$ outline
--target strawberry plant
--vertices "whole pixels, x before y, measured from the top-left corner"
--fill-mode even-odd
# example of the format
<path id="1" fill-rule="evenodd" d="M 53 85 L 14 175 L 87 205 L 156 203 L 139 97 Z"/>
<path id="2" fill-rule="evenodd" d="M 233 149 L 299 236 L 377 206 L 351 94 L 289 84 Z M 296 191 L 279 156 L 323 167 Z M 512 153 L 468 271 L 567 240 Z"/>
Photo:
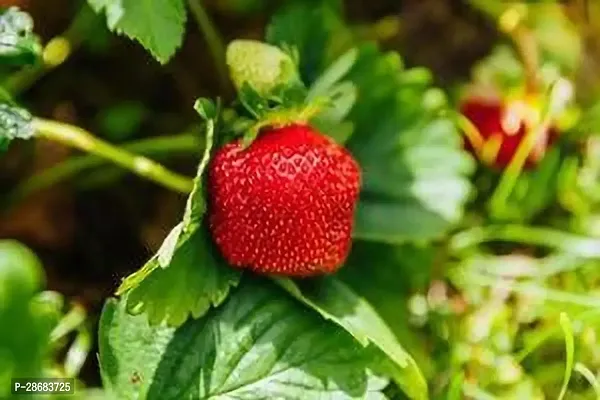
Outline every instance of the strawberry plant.
<path id="1" fill-rule="evenodd" d="M 60 0 L 61 6 L 32 1 L 13 1 L 0 15 L 0 138 L 4 212 L 0 228 L 0 298 L 0 398 L 11 398 L 14 379 L 72 378 L 76 389 L 72 399 L 584 399 L 600 396 L 598 328 L 600 237 L 599 89 L 593 43 L 600 13 L 595 4 L 467 1 L 377 2 L 336 1 Z M 467 64 L 457 72 L 442 58 L 458 54 Z M 485 49 L 470 59 L 467 49 L 480 43 Z M 73 20 L 62 34 L 51 33 L 68 18 Z M 434 41 L 427 30 L 443 30 Z"/>

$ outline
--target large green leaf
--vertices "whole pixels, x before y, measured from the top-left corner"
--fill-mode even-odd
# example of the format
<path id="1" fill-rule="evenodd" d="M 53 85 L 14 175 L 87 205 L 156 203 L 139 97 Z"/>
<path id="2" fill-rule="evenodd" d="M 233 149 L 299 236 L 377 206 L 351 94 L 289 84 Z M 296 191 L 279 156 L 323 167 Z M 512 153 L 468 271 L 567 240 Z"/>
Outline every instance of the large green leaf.
<path id="1" fill-rule="evenodd" d="M 118 289 L 117 294 L 130 293 L 127 298 L 128 310 L 133 313 L 145 312 L 151 323 L 156 324 L 164 321 L 173 326 L 180 326 L 189 317 L 199 318 L 212 306 L 217 306 L 225 299 L 231 287 L 239 284 L 240 272 L 226 265 L 219 255 L 214 253 L 206 228 L 202 222 L 206 208 L 203 178 L 204 171 L 208 163 L 213 142 L 214 128 L 214 115 L 207 115 L 208 102 L 198 101 L 195 108 L 206 121 L 206 137 L 204 155 L 199 164 L 192 191 L 188 198 L 182 221 L 168 234 L 159 250 L 142 268 L 126 278 Z"/>
<path id="2" fill-rule="evenodd" d="M 403 71 L 400 57 L 394 53 L 383 54 L 373 45 L 366 45 L 361 48 L 359 57 L 348 77 L 358 87 L 358 100 L 349 117 L 356 129 L 347 145 L 360 163 L 363 173 L 363 184 L 360 203 L 357 211 L 355 233 L 355 238 L 395 243 L 419 240 L 430 240 L 441 236 L 462 217 L 463 207 L 469 195 L 471 187 L 467 177 L 474 167 L 471 158 L 461 149 L 461 138 L 452 120 L 449 116 L 445 97 L 441 91 L 430 87 L 429 74 L 421 69 Z"/>
<path id="3" fill-rule="evenodd" d="M 229 292 L 231 286 L 237 285 L 241 274 L 236 270 L 227 266 L 212 250 L 209 239 L 203 230 L 198 230 L 177 250 L 169 264 L 168 268 L 158 268 L 131 290 L 128 299 L 129 309 L 135 313 L 145 311 L 151 323 L 160 323 L 164 318 L 170 325 L 179 326 L 190 316 L 197 318 L 205 314 L 208 309 L 221 303 Z"/>
<path id="4" fill-rule="evenodd" d="M 418 367 L 410 355 L 404 349 L 394 334 L 369 303 L 359 296 L 348 286 L 343 282 L 333 277 L 324 278 L 298 283 L 288 279 L 278 278 L 276 282 L 299 300 L 321 314 L 325 318 L 334 322 L 345 329 L 360 343 L 364 346 L 371 344 L 381 352 L 385 357 L 386 370 L 409 396 L 414 399 L 427 399 L 427 385 Z"/>
<path id="5" fill-rule="evenodd" d="M 102 12 L 106 14 L 107 24 L 110 30 L 124 35 L 139 42 L 160 62 L 164 64 L 172 57 L 181 44 L 185 30 L 186 10 L 183 0 L 87 0 L 91 7 L 98 13 Z"/>
<path id="6" fill-rule="evenodd" d="M 288 297 L 273 284 L 265 280 L 248 278 L 244 280 L 223 305 L 210 311 L 201 319 L 191 319 L 179 328 L 149 325 L 144 317 L 127 314 L 124 304 L 111 301 L 106 305 L 101 318 L 99 343 L 101 368 L 104 384 L 119 399 L 263 399 L 385 399 L 381 391 L 386 384 L 385 380 L 374 376 L 366 367 L 372 360 L 370 353 L 361 348 L 350 335 L 335 325 L 324 320 L 301 304 Z"/>
<path id="7" fill-rule="evenodd" d="M 333 49 L 339 49 L 349 38 L 347 30 L 339 17 L 340 6 L 339 1 L 329 0 L 308 0 L 306 1 L 289 1 L 273 16 L 267 28 L 266 35 L 266 40 L 270 43 L 292 50 L 299 55 L 299 68 L 301 77 L 306 84 L 312 83 L 328 65 L 332 61 L 331 57 L 335 55 Z"/>
<path id="8" fill-rule="evenodd" d="M 419 247 L 409 244 L 395 246 L 382 243 L 361 241 L 354 244 L 350 256 L 337 276 L 357 294 L 370 303 L 377 313 L 385 322 L 396 338 L 411 354 L 425 375 L 431 371 L 432 361 L 424 342 L 415 329 L 409 322 L 410 316 L 408 305 L 410 296 L 414 293 L 424 293 L 430 284 L 432 267 L 436 253 L 430 246 Z M 367 267 L 369 272 L 365 274 Z"/>

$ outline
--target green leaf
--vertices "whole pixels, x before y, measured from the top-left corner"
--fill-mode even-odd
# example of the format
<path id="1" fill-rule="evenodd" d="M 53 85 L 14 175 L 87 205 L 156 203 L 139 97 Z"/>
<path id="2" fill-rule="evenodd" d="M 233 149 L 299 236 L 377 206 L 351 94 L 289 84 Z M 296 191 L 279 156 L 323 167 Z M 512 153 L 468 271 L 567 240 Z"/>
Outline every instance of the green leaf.
<path id="1" fill-rule="evenodd" d="M 386 384 L 386 380 L 376 377 L 366 368 L 372 357 L 357 344 L 345 331 L 307 311 L 303 305 L 286 296 L 270 282 L 260 279 L 249 278 L 244 280 L 223 305 L 208 312 L 203 319 L 190 320 L 177 329 L 163 325 L 151 327 L 143 317 L 129 315 L 123 305 L 109 300 L 101 316 L 99 341 L 101 370 L 105 387 L 117 398 L 126 399 L 242 399 L 385 399 L 381 391 Z"/>
<path id="2" fill-rule="evenodd" d="M 307 99 L 307 89 L 301 82 L 297 81 L 288 84 L 280 85 L 274 88 L 268 100 L 279 106 L 283 106 L 285 108 L 298 108 L 305 104 Z"/>
<path id="3" fill-rule="evenodd" d="M 203 158 L 199 164 L 192 192 L 188 198 L 182 222 L 175 226 L 165 239 L 159 250 L 142 268 L 126 278 L 117 291 L 118 295 L 129 293 L 127 300 L 128 310 L 136 315 L 144 311 L 152 324 L 164 322 L 173 326 L 178 326 L 184 323 L 189 317 L 198 318 L 205 314 L 211 306 L 217 306 L 225 299 L 230 289 L 239 283 L 240 273 L 226 265 L 213 251 L 210 239 L 202 222 L 206 207 L 204 196 L 203 173 L 209 161 L 213 142 L 214 120 L 208 119 L 206 123 L 206 143 Z M 201 114 L 211 115 L 204 102 L 197 102 L 195 107 Z"/>
<path id="4" fill-rule="evenodd" d="M 240 272 L 230 267 L 216 255 L 212 253 L 210 239 L 203 229 L 198 229 L 176 250 L 167 268 L 160 268 L 156 269 L 130 291 L 127 300 L 130 311 L 134 313 L 146 312 L 151 324 L 157 324 L 164 320 L 170 325 L 178 326 L 184 323 L 190 315 L 194 318 L 198 318 L 205 314 L 211 306 L 217 306 L 226 298 L 231 287 L 238 284 L 240 277 Z"/>
<path id="5" fill-rule="evenodd" d="M 350 34 L 339 17 L 340 8 L 338 2 L 332 1 L 309 1 L 289 1 L 273 16 L 267 28 L 266 35 L 267 41 L 282 48 L 293 48 L 300 56 L 300 76 L 305 84 L 310 84 L 314 82 L 336 54 L 334 50 L 342 48 L 348 43 Z"/>
<path id="6" fill-rule="evenodd" d="M 563 381 L 561 389 L 557 400 L 561 400 L 565 397 L 568 387 L 568 386 L 572 373 L 574 361 L 574 345 L 573 328 L 570 320 L 567 313 L 561 311 L 560 318 L 560 324 L 565 336 L 565 349 L 566 353 L 565 372 Z"/>
<path id="7" fill-rule="evenodd" d="M 321 111 L 315 117 L 311 119 L 311 123 L 321 132 L 326 134 L 331 137 L 337 142 L 341 144 L 345 143 L 350 137 L 353 132 L 354 126 L 351 122 L 343 120 L 347 117 L 357 100 L 358 93 L 355 85 L 351 82 L 343 80 L 351 69 L 356 61 L 358 54 L 357 48 L 352 48 L 337 59 L 319 76 L 309 89 L 306 100 L 307 102 L 316 101 L 321 98 L 327 99 Z"/>
<path id="8" fill-rule="evenodd" d="M 263 116 L 269 111 L 269 106 L 266 98 L 262 97 L 249 83 L 245 82 L 241 85 L 238 95 L 239 99 L 245 110 L 249 113 L 251 117 L 258 120 Z"/>
<path id="9" fill-rule="evenodd" d="M 311 100 L 323 96 L 327 96 L 338 83 L 344 78 L 354 65 L 358 56 L 358 51 L 356 48 L 352 48 L 341 56 L 326 69 L 313 83 L 310 88 L 307 96 L 307 100 Z"/>
<path id="10" fill-rule="evenodd" d="M 17 106 L 2 103 L 0 106 L 0 138 L 7 140 L 18 139 L 29 139 L 36 133 L 32 124 L 32 115 L 26 110 Z"/>
<path id="11" fill-rule="evenodd" d="M 205 98 L 200 98 L 195 101 L 194 107 L 195 111 L 206 121 L 211 120 L 216 120 L 218 115 L 218 107 L 211 99 Z"/>
<path id="12" fill-rule="evenodd" d="M 358 60 L 348 77 L 358 88 L 358 99 L 348 118 L 354 125 L 354 132 L 347 145 L 357 159 L 363 170 L 363 183 L 361 197 L 356 216 L 355 237 L 361 239 L 398 243 L 407 241 L 430 240 L 440 237 L 461 219 L 464 205 L 470 193 L 471 186 L 467 176 L 474 168 L 473 160 L 462 150 L 461 138 L 449 113 L 443 93 L 437 89 L 430 88 L 421 70 L 403 71 L 399 56 L 394 53 L 381 53 L 374 44 L 361 47 Z"/>
<path id="13" fill-rule="evenodd" d="M 409 322 L 411 316 L 408 307 L 410 293 L 424 292 L 428 289 L 431 279 L 431 270 L 436 252 L 429 246 L 418 247 L 411 244 L 394 246 L 382 243 L 358 241 L 353 243 L 352 250 L 344 266 L 336 276 L 344 282 L 358 295 L 370 303 L 377 313 L 385 322 L 399 342 L 409 351 L 426 377 L 430 376 L 433 366 L 433 361 L 430 356 L 426 341 L 422 337 Z M 368 266 L 369 273 L 365 274 L 365 266 Z"/>
<path id="14" fill-rule="evenodd" d="M 320 130 L 336 139 L 339 143 L 343 143 L 349 139 L 349 135 L 339 135 L 338 131 L 340 125 L 344 124 L 344 118 L 346 118 L 355 104 L 357 99 L 357 91 L 355 85 L 350 82 L 342 82 L 331 89 L 328 95 L 328 100 L 325 105 L 316 117 L 311 120 Z"/>
<path id="15" fill-rule="evenodd" d="M 186 16 L 186 8 L 183 0 L 87 0 L 91 7 L 98 13 L 105 13 L 107 20 L 107 25 L 110 30 L 126 36 L 137 41 L 153 55 L 160 63 L 164 64 L 171 58 L 182 43 L 185 30 Z"/>
<path id="16" fill-rule="evenodd" d="M 33 34 L 33 20 L 28 14 L 20 10 L 16 7 L 10 7 L 0 15 L 0 63 L 13 65 L 34 64 L 39 58 L 42 51 L 42 47 L 37 36 Z"/>
<path id="17" fill-rule="evenodd" d="M 413 399 L 427 399 L 427 385 L 418 367 L 412 358 L 404 349 L 390 329 L 368 302 L 363 298 L 357 295 L 351 288 L 341 281 L 333 277 L 326 277 L 301 283 L 297 283 L 289 279 L 276 277 L 275 281 L 293 296 L 319 313 L 326 319 L 333 321 L 348 332 L 361 344 L 365 346 L 372 344 L 387 356 L 389 360 L 385 368 L 393 377 L 397 384 Z"/>
<path id="18" fill-rule="evenodd" d="M 184 235 L 180 240 L 185 238 L 185 235 L 191 235 L 200 226 L 206 207 L 204 194 L 203 175 L 205 170 L 208 165 L 214 141 L 215 119 L 206 120 L 206 136 L 204 154 L 198 166 L 192 191 L 188 198 L 183 218 L 183 226 L 182 230 Z"/>

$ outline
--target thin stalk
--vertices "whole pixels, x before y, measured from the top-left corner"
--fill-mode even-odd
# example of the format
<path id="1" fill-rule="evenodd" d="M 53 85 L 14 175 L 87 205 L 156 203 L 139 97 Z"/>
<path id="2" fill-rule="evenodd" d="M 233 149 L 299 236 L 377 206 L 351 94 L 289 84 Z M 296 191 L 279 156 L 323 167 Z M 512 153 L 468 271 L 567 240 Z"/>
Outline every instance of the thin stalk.
<path id="1" fill-rule="evenodd" d="M 556 249 L 586 258 L 600 258 L 600 239 L 596 239 L 551 229 L 519 225 L 491 225 L 493 226 L 478 227 L 457 233 L 452 238 L 450 242 L 450 249 L 454 252 L 459 252 L 470 247 L 478 245 L 485 242 L 494 241 L 507 241 L 533 245 L 543 246 Z"/>
<path id="2" fill-rule="evenodd" d="M 520 351 L 515 354 L 516 361 L 520 363 L 537 349 L 548 340 L 560 333 L 562 327 L 558 324 L 554 324 L 545 331 L 543 335 L 538 336 L 535 340 Z M 596 308 L 588 309 L 579 313 L 573 318 L 576 323 L 586 325 L 596 323 L 600 317 L 600 310 Z"/>
<path id="3" fill-rule="evenodd" d="M 533 33 L 528 29 L 522 25 L 518 25 L 511 34 L 515 46 L 523 63 L 525 76 L 525 82 L 527 93 L 536 93 L 539 89 L 539 53 L 536 39 Z"/>
<path id="4" fill-rule="evenodd" d="M 80 305 L 76 305 L 65 315 L 64 315 L 57 325 L 52 331 L 50 335 L 50 342 L 55 343 L 59 340 L 63 338 L 70 333 L 80 328 L 85 321 L 87 316 L 86 310 Z"/>
<path id="5" fill-rule="evenodd" d="M 582 363 L 577 362 L 574 366 L 574 370 L 582 375 L 587 381 L 593 389 L 596 395 L 596 400 L 600 400 L 600 384 L 595 374 L 588 368 Z"/>
<path id="6" fill-rule="evenodd" d="M 524 69 L 526 90 L 528 94 L 534 94 L 538 92 L 539 86 L 539 52 L 537 40 L 534 34 L 525 24 L 529 10 L 528 7 L 521 4 L 516 4 L 505 9 L 498 17 L 498 24 L 500 29 L 511 38 L 515 48 L 522 62 Z"/>
<path id="7" fill-rule="evenodd" d="M 77 377 L 79 374 L 91 350 L 93 340 L 91 330 L 88 324 L 83 324 L 78 330 L 77 336 L 65 355 L 64 368 L 64 375 L 70 378 Z"/>
<path id="8" fill-rule="evenodd" d="M 188 0 L 188 6 L 197 24 L 207 43 L 209 50 L 214 61 L 221 89 L 223 93 L 228 93 L 230 90 L 230 83 L 227 71 L 225 56 L 225 46 L 221 37 L 203 5 L 201 0 Z"/>
<path id="9" fill-rule="evenodd" d="M 568 291 L 553 289 L 540 286 L 540 282 L 520 282 L 500 279 L 478 273 L 462 272 L 462 278 L 469 284 L 500 289 L 537 298 L 544 301 L 549 302 L 568 304 L 585 308 L 590 309 L 597 313 L 600 306 L 600 296 L 579 294 Z"/>
<path id="10" fill-rule="evenodd" d="M 33 119 L 32 124 L 40 137 L 59 142 L 105 159 L 142 177 L 175 191 L 187 194 L 192 190 L 193 183 L 191 178 L 172 172 L 161 165 L 143 156 L 136 155 L 102 140 L 88 132 L 78 127 L 64 123 L 37 118 Z"/>
<path id="11" fill-rule="evenodd" d="M 490 205 L 492 212 L 497 214 L 503 210 L 512 191 L 516 184 L 525 164 L 539 137 L 547 131 L 549 124 L 549 118 L 548 118 L 540 124 L 534 129 L 528 130 L 524 138 L 517 148 L 516 152 L 502 175 L 500 181 L 493 194 L 490 200 Z"/>
<path id="12" fill-rule="evenodd" d="M 84 171 L 103 165 L 108 160 L 94 155 L 83 155 L 73 157 L 61 163 L 47 169 L 31 177 L 17 186 L 8 196 L 9 203 L 15 203 L 30 195 L 35 192 L 39 191 L 71 178 Z M 166 154 L 172 155 L 177 154 L 182 154 L 199 153 L 202 145 L 197 135 L 190 133 L 184 133 L 178 135 L 147 138 L 124 144 L 120 147 L 124 150 L 140 155 L 157 157 Z"/>

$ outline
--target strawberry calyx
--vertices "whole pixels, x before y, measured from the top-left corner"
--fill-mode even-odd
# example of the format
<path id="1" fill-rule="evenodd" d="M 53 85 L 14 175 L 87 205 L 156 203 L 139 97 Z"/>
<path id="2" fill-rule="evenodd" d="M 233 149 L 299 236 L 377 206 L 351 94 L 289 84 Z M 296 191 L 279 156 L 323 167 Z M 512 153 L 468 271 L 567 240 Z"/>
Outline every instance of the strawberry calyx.
<path id="1" fill-rule="evenodd" d="M 331 98 L 324 96 L 316 97 L 309 100 L 307 96 L 307 90 L 301 83 L 294 81 L 287 84 L 278 85 L 268 92 L 263 94 L 258 93 L 250 84 L 246 83 L 242 85 L 238 93 L 238 98 L 229 114 L 229 123 L 232 139 L 237 139 L 241 137 L 242 148 L 247 148 L 256 138 L 262 129 L 269 127 L 277 128 L 295 124 L 307 124 L 313 118 L 322 112 L 330 104 Z"/>
<path id="2" fill-rule="evenodd" d="M 323 102 L 319 100 L 301 106 L 289 108 L 275 109 L 267 112 L 244 132 L 240 143 L 244 150 L 255 140 L 262 129 L 267 128 L 279 128 L 291 125 L 304 125 L 308 124 L 311 118 L 318 114 L 322 110 Z"/>

